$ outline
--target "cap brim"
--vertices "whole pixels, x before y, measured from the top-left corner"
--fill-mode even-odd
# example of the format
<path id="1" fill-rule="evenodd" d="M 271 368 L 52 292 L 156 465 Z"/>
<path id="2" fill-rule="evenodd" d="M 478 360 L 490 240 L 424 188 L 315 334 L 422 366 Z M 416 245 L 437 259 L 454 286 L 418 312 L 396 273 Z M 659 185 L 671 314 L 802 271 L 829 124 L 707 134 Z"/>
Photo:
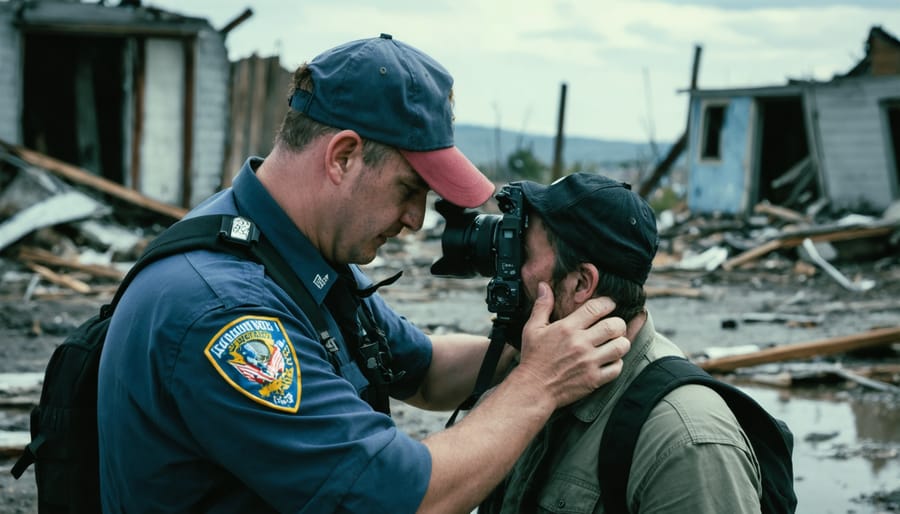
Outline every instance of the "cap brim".
<path id="1" fill-rule="evenodd" d="M 424 152 L 400 151 L 410 164 L 429 186 L 433 190 L 444 199 L 458 206 L 472 208 L 482 205 L 492 196 L 495 188 L 494 184 L 477 169 L 454 145 L 447 148 Z"/>

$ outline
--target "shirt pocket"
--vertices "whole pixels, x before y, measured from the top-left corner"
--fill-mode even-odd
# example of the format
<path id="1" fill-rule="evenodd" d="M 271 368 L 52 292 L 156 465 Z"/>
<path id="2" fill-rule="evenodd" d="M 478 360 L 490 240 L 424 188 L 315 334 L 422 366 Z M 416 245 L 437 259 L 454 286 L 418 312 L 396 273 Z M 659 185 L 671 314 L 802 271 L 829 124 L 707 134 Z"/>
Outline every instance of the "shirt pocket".
<path id="1" fill-rule="evenodd" d="M 554 476 L 542 490 L 538 502 L 538 511 L 557 514 L 589 514 L 594 512 L 600 498 L 600 493 L 596 484 L 589 484 L 571 477 L 561 476 Z"/>

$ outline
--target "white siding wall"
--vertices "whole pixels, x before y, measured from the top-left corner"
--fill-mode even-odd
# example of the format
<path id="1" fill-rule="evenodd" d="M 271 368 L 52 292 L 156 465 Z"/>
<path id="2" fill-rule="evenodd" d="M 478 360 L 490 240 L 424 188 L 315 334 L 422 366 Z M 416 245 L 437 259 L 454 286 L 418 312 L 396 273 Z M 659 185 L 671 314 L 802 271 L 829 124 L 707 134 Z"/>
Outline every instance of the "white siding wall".
<path id="1" fill-rule="evenodd" d="M 825 191 L 836 209 L 855 209 L 866 208 L 878 211 L 885 209 L 892 201 L 897 192 L 893 171 L 887 159 L 888 151 L 882 110 L 879 101 L 888 98 L 900 98 L 900 77 L 869 77 L 837 81 L 833 83 L 818 85 L 810 92 L 808 105 L 817 115 L 817 130 L 820 137 L 821 154 Z"/>
<path id="2" fill-rule="evenodd" d="M 199 33 L 196 45 L 196 64 L 194 110 L 194 127 L 191 179 L 192 183 L 190 206 L 194 206 L 217 190 L 220 186 L 225 156 L 225 145 L 228 132 L 228 123 L 230 79 L 230 65 L 223 37 L 219 33 L 212 30 L 205 30 Z"/>
<path id="3" fill-rule="evenodd" d="M 12 23 L 15 5 L 0 3 L 0 140 L 15 144 L 23 143 L 21 116 L 23 100 L 23 76 L 21 34 Z"/>
<path id="4" fill-rule="evenodd" d="M 180 40 L 166 39 L 147 39 L 145 45 L 145 74 L 141 152 L 140 184 L 138 191 L 154 199 L 176 205 L 181 204 L 183 130 L 184 90 L 185 83 L 184 68 L 184 46 Z"/>

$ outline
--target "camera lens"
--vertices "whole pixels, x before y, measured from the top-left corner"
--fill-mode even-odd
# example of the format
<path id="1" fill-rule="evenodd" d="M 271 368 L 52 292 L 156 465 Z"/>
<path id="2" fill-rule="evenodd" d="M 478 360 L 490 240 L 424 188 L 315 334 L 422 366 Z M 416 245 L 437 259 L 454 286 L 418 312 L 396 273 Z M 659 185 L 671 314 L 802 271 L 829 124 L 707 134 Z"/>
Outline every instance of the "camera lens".
<path id="1" fill-rule="evenodd" d="M 445 217 L 446 225 L 442 238 L 442 257 L 431 266 L 431 273 L 438 276 L 461 277 L 471 277 L 477 274 L 487 277 L 493 276 L 496 271 L 495 237 L 502 215 L 482 214 L 459 207 L 440 199 L 435 205 L 437 211 Z"/>

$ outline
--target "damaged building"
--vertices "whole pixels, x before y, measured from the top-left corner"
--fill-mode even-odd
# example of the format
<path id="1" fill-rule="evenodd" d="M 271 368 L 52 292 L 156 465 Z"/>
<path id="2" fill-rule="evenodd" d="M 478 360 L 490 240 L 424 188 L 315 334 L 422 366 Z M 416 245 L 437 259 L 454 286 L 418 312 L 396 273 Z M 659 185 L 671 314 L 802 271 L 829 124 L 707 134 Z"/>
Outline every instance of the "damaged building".
<path id="1" fill-rule="evenodd" d="M 880 213 L 900 197 L 900 41 L 877 26 L 871 29 L 865 44 L 865 57 L 848 72 L 825 82 L 792 80 L 781 86 L 729 89 L 694 89 L 690 93 L 688 138 L 688 206 L 693 213 L 749 214 L 756 204 L 763 202 L 807 211 L 825 208 L 833 212 L 851 211 L 875 214 Z"/>
<path id="2" fill-rule="evenodd" d="M 220 188 L 227 148 L 230 107 L 230 65 L 224 39 L 240 19 L 217 31 L 204 19 L 188 17 L 141 5 L 140 1 L 121 1 L 114 5 L 65 1 L 13 1 L 0 3 L 0 123 L 0 141 L 33 149 L 135 190 L 151 198 L 177 206 L 191 207 Z"/>

